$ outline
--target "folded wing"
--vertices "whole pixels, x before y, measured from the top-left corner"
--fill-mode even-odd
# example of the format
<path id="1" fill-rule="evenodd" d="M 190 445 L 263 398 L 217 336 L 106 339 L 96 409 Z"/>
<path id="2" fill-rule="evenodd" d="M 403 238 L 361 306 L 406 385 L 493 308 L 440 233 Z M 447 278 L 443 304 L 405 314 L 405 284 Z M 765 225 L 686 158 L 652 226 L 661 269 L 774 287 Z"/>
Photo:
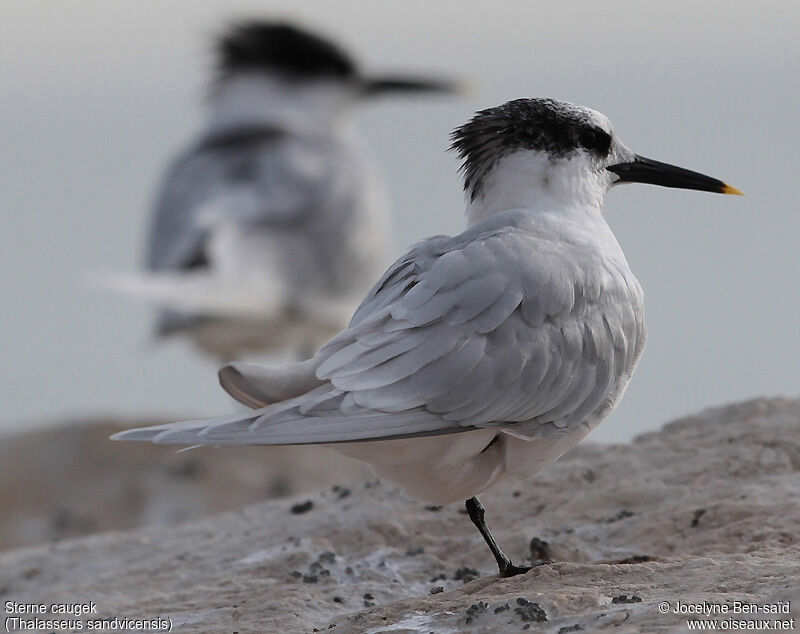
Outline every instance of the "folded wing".
<path id="1" fill-rule="evenodd" d="M 454 238 L 436 237 L 421 243 L 394 264 L 363 301 L 347 329 L 324 346 L 303 368 L 309 390 L 275 403 L 277 379 L 265 372 L 250 371 L 230 382 L 235 369 L 222 369 L 223 387 L 248 406 L 266 406 L 243 415 L 208 421 L 196 421 L 122 433 L 121 438 L 192 444 L 295 444 L 346 442 L 454 433 L 493 426 L 525 438 L 564 433 L 600 414 L 626 383 L 645 337 L 640 312 L 641 291 L 610 263 L 592 260 L 594 254 L 563 251 L 555 243 L 517 229 L 504 218 L 504 224 L 483 223 Z"/>

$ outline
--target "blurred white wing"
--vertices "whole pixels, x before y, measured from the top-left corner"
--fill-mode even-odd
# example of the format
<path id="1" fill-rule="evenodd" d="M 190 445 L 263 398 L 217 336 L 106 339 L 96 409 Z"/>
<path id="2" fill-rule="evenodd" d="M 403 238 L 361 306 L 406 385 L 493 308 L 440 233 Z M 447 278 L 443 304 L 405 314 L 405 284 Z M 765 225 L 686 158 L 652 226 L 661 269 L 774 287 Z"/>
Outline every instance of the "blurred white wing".
<path id="1" fill-rule="evenodd" d="M 193 313 L 222 317 L 234 315 L 255 317 L 263 315 L 266 307 L 279 305 L 284 296 L 284 290 L 277 280 L 267 277 L 250 279 L 235 285 L 223 277 L 194 269 L 183 272 L 166 271 L 162 272 L 109 272 L 92 275 L 89 281 L 95 286 L 155 304 L 170 311 Z"/>
<path id="2" fill-rule="evenodd" d="M 253 223 L 262 222 L 273 223 L 277 226 L 301 223 L 304 217 L 317 211 L 331 176 L 318 164 L 307 167 L 308 156 L 295 157 L 297 140 L 275 127 L 248 128 L 210 136 L 179 158 L 168 171 L 158 197 L 149 235 L 147 251 L 147 268 L 157 271 L 194 268 L 207 263 L 206 241 L 209 229 L 214 220 L 225 218 Z M 325 151 L 325 147 L 312 147 L 310 154 Z M 324 140 L 315 141 L 324 145 Z"/>

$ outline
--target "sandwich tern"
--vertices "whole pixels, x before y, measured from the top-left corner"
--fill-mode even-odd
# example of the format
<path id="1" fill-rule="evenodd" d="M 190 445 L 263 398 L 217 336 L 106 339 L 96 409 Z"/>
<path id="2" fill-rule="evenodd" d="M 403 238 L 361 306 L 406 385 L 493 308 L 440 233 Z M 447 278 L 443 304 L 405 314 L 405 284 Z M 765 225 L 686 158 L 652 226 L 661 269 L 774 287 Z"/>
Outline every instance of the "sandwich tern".
<path id="1" fill-rule="evenodd" d="M 529 570 L 513 564 L 492 538 L 476 495 L 507 477 L 527 477 L 547 466 L 575 445 L 603 420 L 621 399 L 645 344 L 643 293 L 602 213 L 607 190 L 620 183 L 647 183 L 728 194 L 742 194 L 722 181 L 634 154 L 619 139 L 605 115 L 591 109 L 549 99 L 521 99 L 481 111 L 452 134 L 452 147 L 461 157 L 467 204 L 468 229 L 456 236 L 436 236 L 420 242 L 393 264 L 367 295 L 345 329 L 305 362 L 268 367 L 234 363 L 220 369 L 221 387 L 254 411 L 223 418 L 189 421 L 121 432 L 113 438 L 193 445 L 324 444 L 373 465 L 378 475 L 402 486 L 409 495 L 436 505 L 465 499 L 468 514 L 491 549 L 503 577 Z"/>
<path id="2" fill-rule="evenodd" d="M 394 76 L 366 77 L 344 50 L 320 36 L 284 23 L 250 21 L 233 25 L 217 42 L 217 73 L 210 92 L 210 119 L 201 138 L 168 169 L 154 209 L 147 245 L 146 273 L 106 276 L 106 286 L 152 301 L 161 308 L 156 329 L 157 335 L 187 334 L 200 349 L 225 362 L 249 352 L 303 352 L 305 357 L 343 328 L 369 286 L 388 264 L 387 207 L 383 189 L 370 158 L 348 125 L 348 117 L 356 104 L 383 94 L 457 91 L 456 83 L 429 78 Z"/>

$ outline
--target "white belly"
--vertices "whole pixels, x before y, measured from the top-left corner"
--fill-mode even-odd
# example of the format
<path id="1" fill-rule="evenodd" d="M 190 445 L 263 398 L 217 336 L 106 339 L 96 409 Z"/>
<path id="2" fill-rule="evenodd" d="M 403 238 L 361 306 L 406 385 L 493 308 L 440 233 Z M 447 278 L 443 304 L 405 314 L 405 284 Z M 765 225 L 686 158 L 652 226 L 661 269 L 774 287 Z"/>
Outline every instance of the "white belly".
<path id="1" fill-rule="evenodd" d="M 409 496 L 431 504 L 445 504 L 465 500 L 508 478 L 519 479 L 531 476 L 552 463 L 582 440 L 589 430 L 582 426 L 563 436 L 522 440 L 496 430 L 485 429 L 448 435 L 396 440 L 329 445 L 347 456 L 370 463 L 379 476 L 400 486 Z M 498 434 L 498 440 L 489 445 Z"/>

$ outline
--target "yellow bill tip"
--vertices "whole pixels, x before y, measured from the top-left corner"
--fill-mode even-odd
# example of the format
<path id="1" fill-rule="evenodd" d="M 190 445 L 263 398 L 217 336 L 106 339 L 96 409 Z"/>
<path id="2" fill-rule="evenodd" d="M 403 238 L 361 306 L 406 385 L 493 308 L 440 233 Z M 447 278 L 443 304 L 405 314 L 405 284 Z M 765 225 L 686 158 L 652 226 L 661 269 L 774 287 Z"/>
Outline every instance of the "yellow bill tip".
<path id="1" fill-rule="evenodd" d="M 735 195 L 744 196 L 745 194 L 740 190 L 728 184 L 724 184 L 721 193 L 731 195 Z"/>

